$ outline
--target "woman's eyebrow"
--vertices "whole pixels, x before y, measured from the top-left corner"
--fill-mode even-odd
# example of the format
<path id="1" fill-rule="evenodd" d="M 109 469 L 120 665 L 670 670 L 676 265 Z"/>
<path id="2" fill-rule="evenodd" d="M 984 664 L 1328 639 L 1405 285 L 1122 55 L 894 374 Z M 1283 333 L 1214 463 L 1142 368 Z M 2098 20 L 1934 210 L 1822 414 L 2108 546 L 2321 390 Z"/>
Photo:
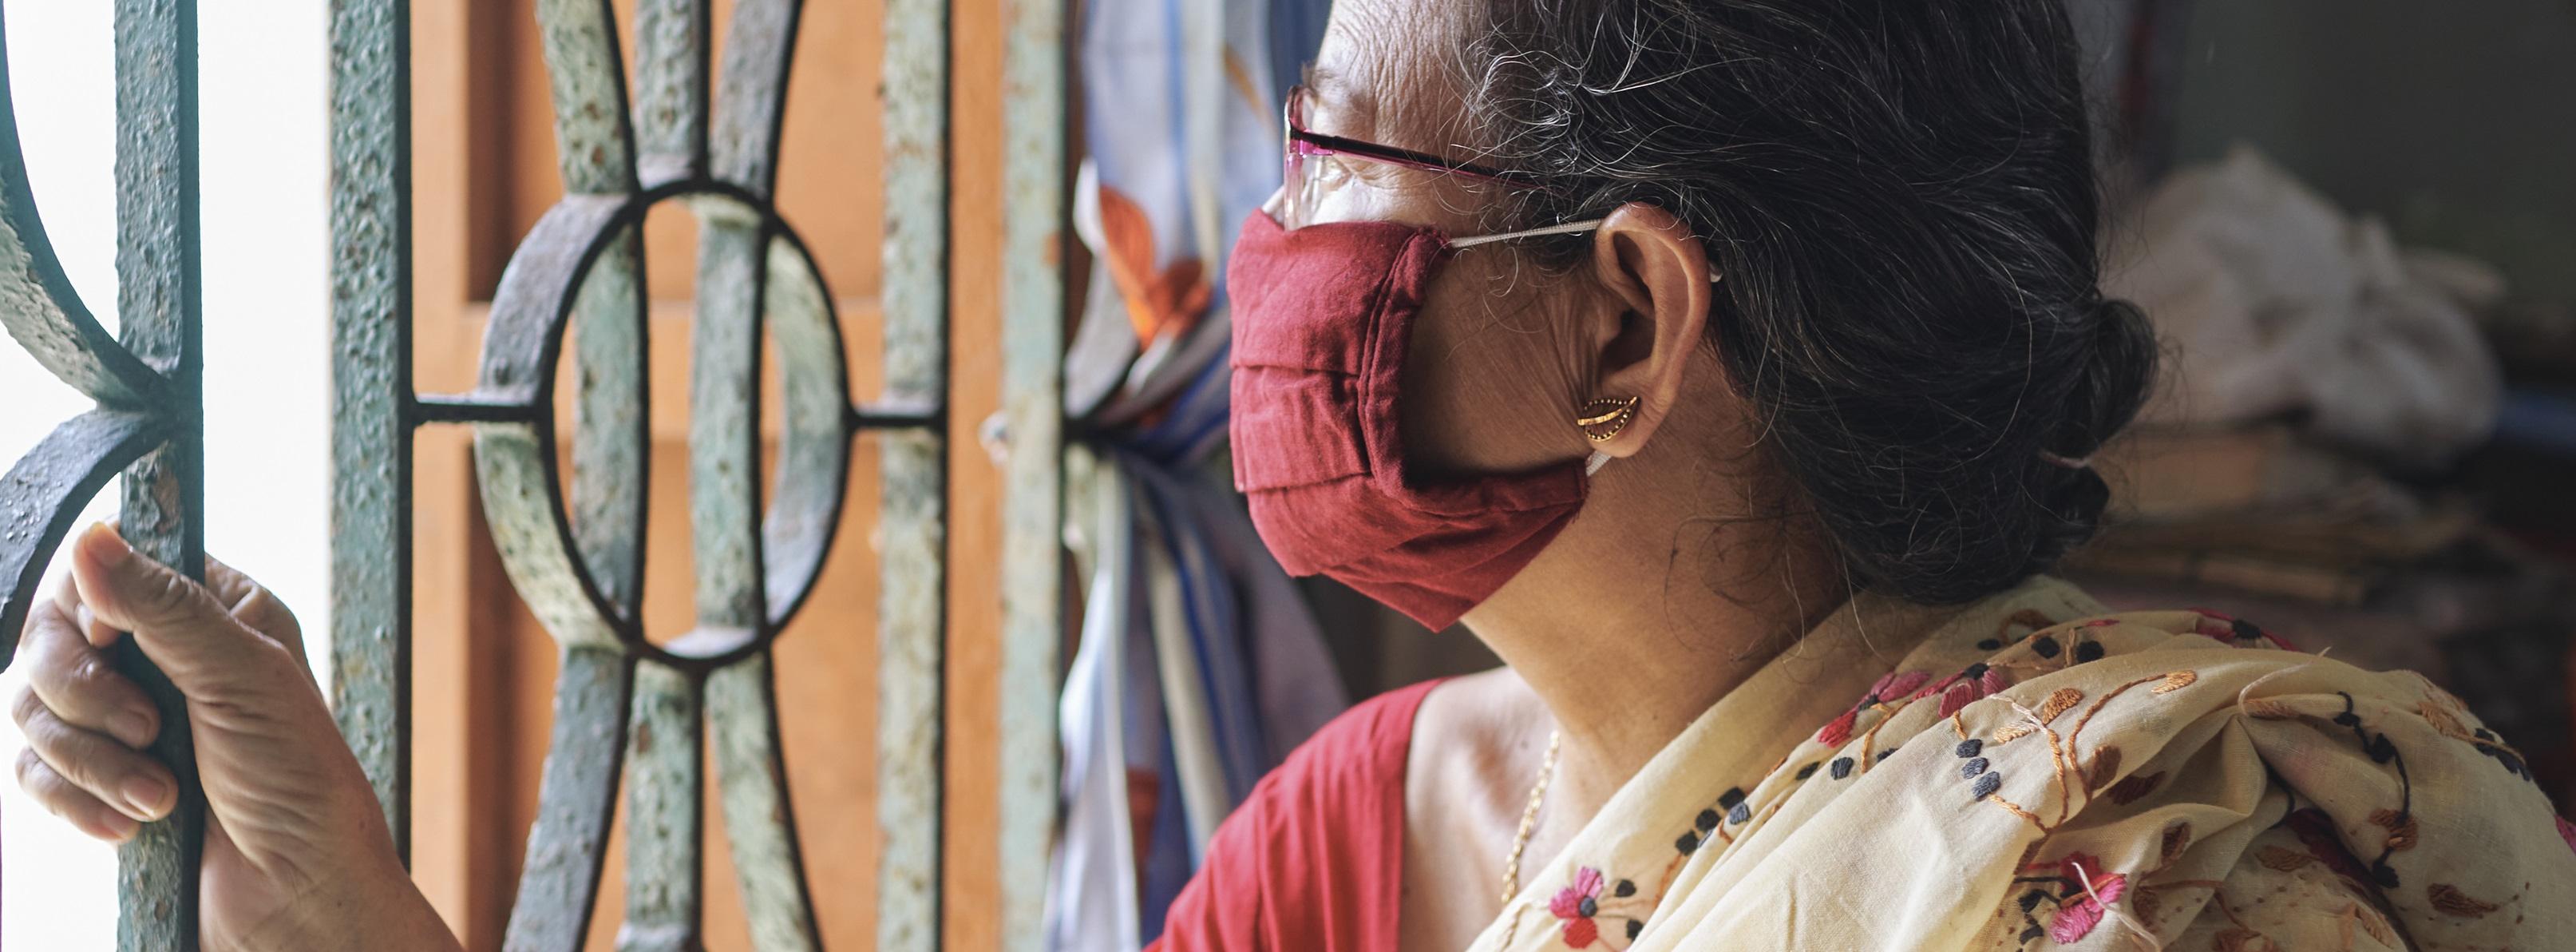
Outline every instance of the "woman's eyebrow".
<path id="1" fill-rule="evenodd" d="M 1301 66 L 1301 76 L 1302 84 L 1311 90 L 1320 93 L 1339 90 L 1343 84 L 1343 77 L 1341 72 L 1328 65 L 1308 62 Z"/>

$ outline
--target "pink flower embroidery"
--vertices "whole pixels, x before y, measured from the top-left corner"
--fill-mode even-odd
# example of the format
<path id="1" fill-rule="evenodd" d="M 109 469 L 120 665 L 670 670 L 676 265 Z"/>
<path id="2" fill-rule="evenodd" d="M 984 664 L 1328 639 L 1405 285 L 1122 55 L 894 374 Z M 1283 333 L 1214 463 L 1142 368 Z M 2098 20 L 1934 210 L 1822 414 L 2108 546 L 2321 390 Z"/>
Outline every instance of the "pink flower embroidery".
<path id="1" fill-rule="evenodd" d="M 1971 664 L 1967 669 L 1924 687 L 1917 697 L 1939 694 L 1940 698 L 1939 716 L 1946 718 L 1968 704 L 1983 697 L 2003 691 L 2008 685 L 2000 671 L 1984 663 Z"/>
<path id="2" fill-rule="evenodd" d="M 1572 884 L 1562 889 L 1550 900 L 1550 912 L 1561 920 L 1564 943 L 1575 950 L 1590 947 L 1599 937 L 1598 927 L 1593 918 L 1598 910 L 1599 897 L 1603 889 L 1604 879 L 1600 871 L 1590 867 L 1577 868 Z"/>
<path id="3" fill-rule="evenodd" d="M 2115 903 L 2126 891 L 2126 875 L 2105 872 L 2098 857 L 2082 853 L 2073 853 L 2054 863 L 2038 863 L 2028 868 L 2036 870 L 2055 868 L 2073 892 L 2060 905 L 2049 927 L 2049 937 L 2061 944 L 2073 943 L 2083 938 L 2107 916 L 2107 904 Z"/>
<path id="4" fill-rule="evenodd" d="M 1858 714 L 1875 704 L 1906 697 L 1930 679 L 1929 672 L 1921 671 L 1889 672 L 1878 679 L 1867 694 L 1851 708 L 1820 730 L 1816 737 L 1818 742 L 1830 747 L 1839 747 L 1848 741 L 1855 727 Z"/>
<path id="5" fill-rule="evenodd" d="M 2559 834 L 2572 850 L 2576 850 L 2576 825 L 2561 817 L 2553 817 Z"/>

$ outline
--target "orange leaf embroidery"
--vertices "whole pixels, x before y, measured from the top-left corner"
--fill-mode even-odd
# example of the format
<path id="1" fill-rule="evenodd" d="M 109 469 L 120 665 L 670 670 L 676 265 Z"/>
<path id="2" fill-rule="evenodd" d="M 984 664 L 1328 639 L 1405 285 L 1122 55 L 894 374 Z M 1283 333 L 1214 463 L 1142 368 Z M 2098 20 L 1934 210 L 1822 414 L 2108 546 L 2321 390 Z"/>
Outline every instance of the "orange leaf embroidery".
<path id="1" fill-rule="evenodd" d="M 2158 871 L 2168 867 L 2178 860 L 2190 843 L 2192 833 L 2187 822 L 2176 822 L 2166 828 L 2162 837 L 2159 856 Z"/>
<path id="2" fill-rule="evenodd" d="M 2350 947 L 2350 933 L 2355 926 L 2374 940 L 2384 945 L 2396 945 L 2396 939 L 2390 926 L 2378 912 L 2364 908 L 2358 904 L 2347 904 L 2342 913 L 2345 920 L 2344 930 L 2346 935 L 2345 946 Z"/>
<path id="3" fill-rule="evenodd" d="M 2461 741 L 2474 741 L 2472 734 L 2455 715 L 2427 700 L 2418 703 L 2418 712 L 2436 731 L 2447 737 Z"/>
<path id="4" fill-rule="evenodd" d="M 2117 774 L 2123 757 L 2117 747 L 2105 746 L 2094 755 L 2085 773 L 2086 789 L 2097 790 L 2109 784 Z"/>
<path id="5" fill-rule="evenodd" d="M 2395 810 L 2381 808 L 2373 812 L 2369 818 L 2372 823 L 2389 830 L 2386 845 L 2390 851 L 2402 851 L 2410 848 L 2417 843 L 2418 828 L 2416 821 L 2410 816 L 2401 817 Z"/>
<path id="6" fill-rule="evenodd" d="M 2279 847 L 2266 847 L 2258 852 L 2257 858 L 2265 866 L 2273 870 L 2285 872 L 2294 871 L 2316 862 L 2316 858 L 2308 854 Z"/>
<path id="7" fill-rule="evenodd" d="M 2026 720 L 2009 724 L 1997 729 L 1992 738 L 1992 744 L 2002 744 L 2029 735 L 2034 729 Z"/>
<path id="8" fill-rule="evenodd" d="M 2295 718 L 2298 714 L 2285 703 L 2268 699 L 2257 698 L 2245 700 L 2240 707 L 2249 715 L 2259 719 L 2281 720 Z"/>
<path id="9" fill-rule="evenodd" d="M 2071 687 L 2058 689 L 2047 698 L 2037 712 L 2041 723 L 2050 722 L 2082 701 L 2084 695 L 2081 691 Z"/>
<path id="10" fill-rule="evenodd" d="M 2175 691 L 2192 684 L 2198 679 L 2195 672 L 2188 670 L 2181 670 L 2168 673 L 2159 685 L 2153 689 L 2153 693 L 2161 695 Z"/>
<path id="11" fill-rule="evenodd" d="M 2124 779 L 2110 789 L 2108 795 L 2115 804 L 2124 806 L 2134 802 L 2150 794 L 2165 775 L 2163 771 L 2152 774 L 2144 775 L 2133 775 Z"/>
<path id="12" fill-rule="evenodd" d="M 2450 916 L 2472 918 L 2481 917 L 2500 908 L 2497 904 L 2479 900 L 2466 894 L 2453 885 L 2436 883 L 2428 889 L 2428 899 L 2436 909 Z"/>

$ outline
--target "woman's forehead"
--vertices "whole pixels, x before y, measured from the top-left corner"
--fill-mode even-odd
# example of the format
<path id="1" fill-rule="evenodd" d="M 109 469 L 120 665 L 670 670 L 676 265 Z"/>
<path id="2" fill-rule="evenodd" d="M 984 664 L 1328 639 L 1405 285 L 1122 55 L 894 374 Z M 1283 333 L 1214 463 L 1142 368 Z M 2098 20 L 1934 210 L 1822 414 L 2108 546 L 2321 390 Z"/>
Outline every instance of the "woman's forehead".
<path id="1" fill-rule="evenodd" d="M 1337 0 L 1317 57 L 1304 79 L 1324 108 L 1376 114 L 1374 125 L 1381 129 L 1401 123 L 1403 114 L 1436 115 L 1438 110 L 1416 111 L 1415 107 L 1448 98 L 1443 51 L 1451 49 L 1456 9 L 1467 0 Z"/>

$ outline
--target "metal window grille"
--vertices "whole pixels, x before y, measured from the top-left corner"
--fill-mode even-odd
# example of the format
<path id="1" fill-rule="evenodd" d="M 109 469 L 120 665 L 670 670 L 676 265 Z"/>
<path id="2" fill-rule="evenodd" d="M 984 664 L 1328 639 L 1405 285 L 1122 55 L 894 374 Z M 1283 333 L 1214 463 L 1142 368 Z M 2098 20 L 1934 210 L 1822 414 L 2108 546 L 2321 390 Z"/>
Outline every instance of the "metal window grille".
<path id="1" fill-rule="evenodd" d="M 563 650 L 540 803 L 506 936 L 509 949 L 578 949 L 598 893 L 612 810 L 623 781 L 629 832 L 623 947 L 698 947 L 703 752 L 711 743 L 730 853 L 759 949 L 819 946 L 785 781 L 768 648 L 807 594 L 835 538 L 855 436 L 881 433 L 879 665 L 879 949 L 938 946 L 946 493 L 949 28 L 946 0 L 885 0 L 885 392 L 853 402 L 840 344 L 845 329 L 810 255 L 772 200 L 800 0 L 739 0 L 722 51 L 713 50 L 709 0 L 637 0 L 632 81 L 624 75 L 617 22 L 608 0 L 537 0 L 566 193 L 516 249 L 495 299 L 474 391 L 424 396 L 411 383 L 409 0 L 337 0 L 332 4 L 333 614 L 337 715 L 403 845 L 408 842 L 412 438 L 423 425 L 471 426 L 483 506 L 511 581 Z M 90 497 L 123 472 L 123 530 L 145 553 L 202 573 L 194 8 L 183 0 L 116 0 L 120 337 L 109 336 L 73 293 L 43 234 L 19 152 L 0 59 L 0 323 L 48 369 L 100 405 L 59 428 L 0 479 L 0 648 L 13 649 L 44 564 Z M 1000 916 L 1013 949 L 1036 946 L 1054 813 L 1063 297 L 1060 265 L 1066 136 L 1062 4 L 1036 0 L 1008 6 L 1004 412 L 1011 448 L 1005 512 Z M 700 220 L 689 453 L 699 625 L 667 645 L 646 640 L 639 618 L 649 445 L 641 220 L 650 206 L 682 200 Z M 179 701 L 138 654 L 119 660 L 154 692 L 168 725 L 155 749 L 182 777 L 181 806 L 121 850 L 120 947 L 193 949 L 202 809 Z M 759 485 L 762 332 L 777 344 L 784 422 L 773 489 Z M 568 329 L 578 374 L 569 480 L 558 461 L 554 390 Z"/>

